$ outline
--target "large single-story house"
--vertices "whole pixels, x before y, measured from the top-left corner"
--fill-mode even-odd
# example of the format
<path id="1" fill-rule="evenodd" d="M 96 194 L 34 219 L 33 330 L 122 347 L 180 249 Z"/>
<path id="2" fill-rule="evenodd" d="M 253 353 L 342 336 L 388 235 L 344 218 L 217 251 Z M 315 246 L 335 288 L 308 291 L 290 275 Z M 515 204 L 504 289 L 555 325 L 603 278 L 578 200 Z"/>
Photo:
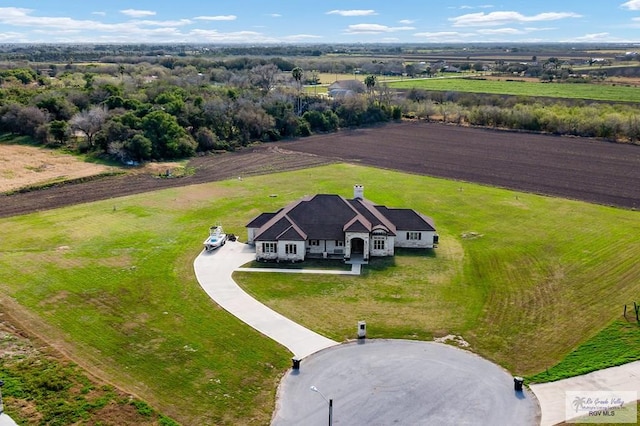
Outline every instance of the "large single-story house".
<path id="1" fill-rule="evenodd" d="M 372 256 L 392 256 L 396 247 L 431 249 L 437 247 L 438 236 L 432 219 L 411 209 L 393 208 L 377 205 L 364 198 L 364 189 L 362 185 L 354 185 L 354 199 L 347 199 L 339 195 L 325 194 L 304 197 L 273 213 L 262 213 L 249 222 L 246 226 L 248 230 L 248 243 L 256 246 L 256 260 L 301 261 L 308 257 L 341 258 L 349 260 L 355 257 L 367 260 Z"/>
<path id="2" fill-rule="evenodd" d="M 365 93 L 366 87 L 363 82 L 353 79 L 355 80 L 340 80 L 336 81 L 327 87 L 327 92 L 328 96 L 335 98 L 340 98 L 349 97 L 359 93 Z"/>

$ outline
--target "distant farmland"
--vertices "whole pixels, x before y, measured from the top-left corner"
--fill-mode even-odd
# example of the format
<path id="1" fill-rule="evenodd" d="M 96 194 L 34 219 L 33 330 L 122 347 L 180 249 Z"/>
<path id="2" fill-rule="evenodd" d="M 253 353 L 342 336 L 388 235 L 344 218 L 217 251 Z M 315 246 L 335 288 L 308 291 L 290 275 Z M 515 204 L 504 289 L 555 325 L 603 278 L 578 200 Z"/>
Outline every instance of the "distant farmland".
<path id="1" fill-rule="evenodd" d="M 634 87 L 589 84 L 547 83 L 511 80 L 489 80 L 458 78 L 435 78 L 433 79 L 410 79 L 387 83 L 390 87 L 398 89 L 409 89 L 413 88 L 427 90 L 493 94 L 500 95 L 526 96 L 593 100 L 619 102 L 640 102 L 640 90 Z"/>

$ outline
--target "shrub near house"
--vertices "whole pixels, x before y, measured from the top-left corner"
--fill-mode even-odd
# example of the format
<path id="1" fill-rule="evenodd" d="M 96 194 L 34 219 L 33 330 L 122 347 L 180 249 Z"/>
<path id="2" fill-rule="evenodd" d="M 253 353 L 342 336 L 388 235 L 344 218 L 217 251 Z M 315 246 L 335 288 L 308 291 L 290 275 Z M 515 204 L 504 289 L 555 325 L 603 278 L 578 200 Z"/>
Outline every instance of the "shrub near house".
<path id="1" fill-rule="evenodd" d="M 379 206 L 364 198 L 364 188 L 360 185 L 354 185 L 354 199 L 347 199 L 341 196 L 332 194 L 319 194 L 298 200 L 274 213 L 262 213 L 247 224 L 248 232 L 248 242 L 256 246 L 256 260 L 301 261 L 308 257 L 342 258 L 346 260 L 360 258 L 366 261 L 372 256 L 393 256 L 395 247 L 432 249 L 438 246 L 438 236 L 432 219 L 410 209 L 389 208 L 385 206 Z"/>

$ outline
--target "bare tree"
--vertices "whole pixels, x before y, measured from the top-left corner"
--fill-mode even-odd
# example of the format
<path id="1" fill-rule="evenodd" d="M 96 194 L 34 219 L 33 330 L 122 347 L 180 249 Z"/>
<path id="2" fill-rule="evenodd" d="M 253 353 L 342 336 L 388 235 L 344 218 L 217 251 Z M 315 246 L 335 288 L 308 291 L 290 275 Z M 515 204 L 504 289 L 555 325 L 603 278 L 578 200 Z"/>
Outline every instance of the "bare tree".
<path id="1" fill-rule="evenodd" d="M 265 64 L 267 65 L 262 65 L 252 68 L 250 72 L 250 79 L 253 84 L 261 89 L 263 92 L 268 93 L 276 84 L 278 75 L 280 71 L 276 65 L 272 64 Z"/>
<path id="2" fill-rule="evenodd" d="M 108 115 L 107 109 L 103 106 L 97 106 L 76 114 L 71 118 L 70 122 L 73 129 L 80 131 L 86 135 L 88 145 L 93 147 L 93 139 L 96 133 L 101 130 L 102 126 L 106 120 Z"/>

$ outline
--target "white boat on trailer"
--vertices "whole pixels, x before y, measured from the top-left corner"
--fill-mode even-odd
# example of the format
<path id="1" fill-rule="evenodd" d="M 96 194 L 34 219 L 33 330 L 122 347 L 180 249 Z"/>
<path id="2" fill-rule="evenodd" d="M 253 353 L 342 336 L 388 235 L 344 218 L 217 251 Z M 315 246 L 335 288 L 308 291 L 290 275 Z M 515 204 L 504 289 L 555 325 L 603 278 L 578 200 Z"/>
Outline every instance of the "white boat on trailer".
<path id="1" fill-rule="evenodd" d="M 219 226 L 212 226 L 210 229 L 210 233 L 208 238 L 203 243 L 205 247 L 206 251 L 211 251 L 215 249 L 224 245 L 227 239 L 227 235 L 224 232 L 222 226 L 218 225 Z"/>

